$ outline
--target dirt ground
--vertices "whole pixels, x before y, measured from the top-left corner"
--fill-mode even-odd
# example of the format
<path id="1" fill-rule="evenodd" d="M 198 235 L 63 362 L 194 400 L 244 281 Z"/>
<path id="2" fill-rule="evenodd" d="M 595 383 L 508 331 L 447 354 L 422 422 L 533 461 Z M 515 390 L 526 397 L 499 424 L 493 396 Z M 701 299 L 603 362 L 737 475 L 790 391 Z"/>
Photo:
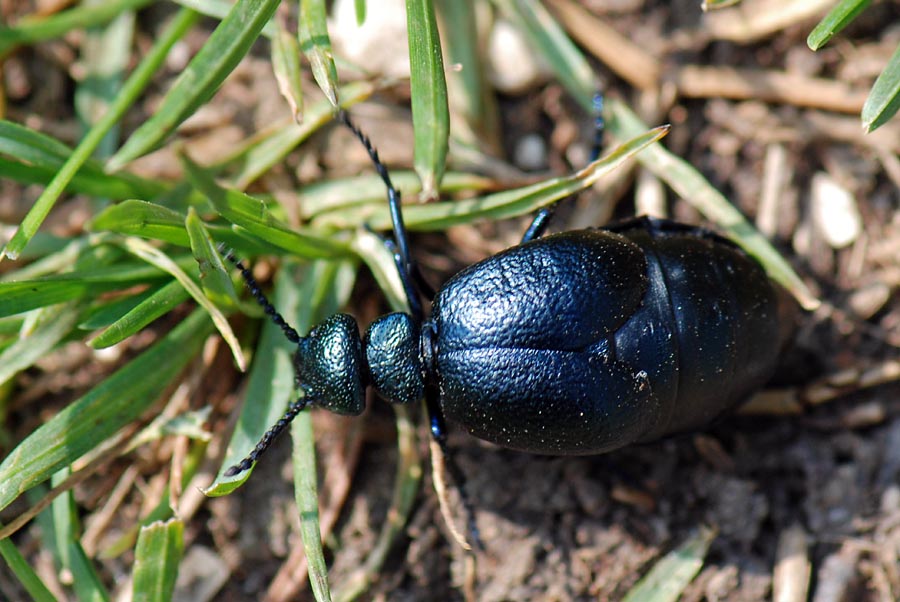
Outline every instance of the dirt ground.
<path id="1" fill-rule="evenodd" d="M 896 294 L 900 280 L 900 122 L 896 118 L 872 137 L 864 137 L 857 114 L 815 102 L 820 81 L 837 80 L 863 95 L 900 38 L 897 2 L 877 2 L 838 40 L 815 55 L 804 44 L 815 17 L 743 41 L 731 39 L 702 19 L 696 2 L 619 1 L 583 3 L 658 60 L 680 93 L 674 95 L 638 93 L 630 80 L 591 57 L 610 94 L 643 106 L 655 123 L 673 123 L 665 146 L 693 165 L 766 232 L 824 304 L 805 317 L 773 387 L 748 410 L 726 417 L 702 433 L 629 448 L 598 457 L 555 458 L 505 451 L 454 430 L 449 445 L 463 471 L 485 549 L 472 565 L 448 533 L 432 487 L 425 426 L 416 416 L 425 476 L 410 519 L 363 600 L 464 600 L 467 594 L 482 602 L 618 600 L 663 556 L 708 526 L 717 532 L 700 573 L 680 599 L 730 602 L 767 600 L 809 569 L 810 595 L 780 600 L 883 601 L 900 599 L 900 303 Z M 311 600 L 300 555 L 286 441 L 282 441 L 234 496 L 199 502 L 186 531 L 191 570 L 224 573 L 222 585 L 208 600 Z M 398 457 L 393 415 L 384 403 L 373 401 L 362 421 L 315 415 L 323 488 L 346 492 L 337 498 L 322 497 L 322 514 L 336 514 L 336 528 L 325 538 L 332 585 L 339 590 L 366 561 L 386 520 Z M 555 81 L 541 81 L 520 94 L 499 96 L 506 153 L 513 154 L 524 136 L 537 133 L 547 144 L 544 174 L 572 170 L 572 148 L 587 148 L 590 122 Z M 70 109 L 68 74 L 73 56 L 69 43 L 57 42 L 14 55 L 5 69 L 8 118 L 22 123 L 41 114 L 40 128 L 67 141 L 77 130 Z M 192 150 L 222 146 L 261 126 L 279 98 L 263 51 L 242 64 L 237 78 L 222 88 L 193 131 Z M 516 242 L 525 220 L 414 236 L 413 243 L 427 279 L 435 285 L 465 265 Z M 410 117 L 402 89 L 378 96 L 362 114 L 363 125 L 390 166 L 408 166 L 411 161 Z M 842 249 L 831 245 L 811 218 L 824 180 L 847 192 L 860 219 L 860 229 Z M 273 177 L 305 180 L 368 168 L 348 162 L 339 137 L 324 132 L 299 152 L 290 174 Z M 797 77 L 794 95 L 778 100 L 759 86 L 735 98 L 724 79 L 702 86 L 692 67 L 741 67 L 763 75 L 785 71 Z M 364 321 L 387 309 L 370 276 L 362 274 L 349 309 Z M 4 221 L 11 221 L 33 192 L 4 181 L 0 201 Z M 631 171 L 614 216 L 632 216 L 634 190 L 650 190 L 644 176 Z M 100 507 L 111 480 L 99 478 L 77 494 L 85 515 Z M 561 211 L 558 230 L 580 224 L 596 196 L 587 194 Z M 7 427 L 17 441 L 40 421 L 32 403 Z M 700 216 L 670 192 L 663 197 L 673 217 L 700 224 Z M 152 486 L 155 461 L 147 451 L 139 453 L 139 482 Z M 158 174 L 177 167 L 165 155 L 141 166 Z M 222 360 L 219 387 L 241 385 L 227 362 Z M 233 396 L 217 408 L 213 428 L 225 428 Z M 128 568 L 121 558 L 103 565 L 110 582 Z M 121 514 L 139 517 L 141 496 L 134 493 Z M 762 202 L 773 182 L 779 202 L 774 214 Z M 773 404 L 793 399 L 792 410 L 780 413 Z M 73 378 L 72 398 L 88 384 Z M 119 475 L 129 465 L 124 459 L 111 471 Z M 43 407 L 59 407 L 63 393 Z"/>

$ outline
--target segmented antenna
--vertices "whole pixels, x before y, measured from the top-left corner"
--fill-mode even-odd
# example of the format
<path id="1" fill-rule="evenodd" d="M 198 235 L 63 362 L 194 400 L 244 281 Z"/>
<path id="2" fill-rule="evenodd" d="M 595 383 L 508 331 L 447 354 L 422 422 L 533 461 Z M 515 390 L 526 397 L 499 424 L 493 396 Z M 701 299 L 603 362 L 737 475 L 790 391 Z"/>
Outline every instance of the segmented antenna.
<path id="1" fill-rule="evenodd" d="M 232 466 L 224 472 L 224 476 L 229 477 L 237 475 L 251 468 L 259 458 L 271 445 L 274 441 L 287 427 L 291 422 L 308 404 L 309 400 L 305 397 L 290 403 L 286 412 L 275 424 L 266 431 L 252 451 L 243 459 L 239 463 Z"/>
<path id="2" fill-rule="evenodd" d="M 219 252 L 239 270 L 250 293 L 271 319 L 283 332 L 288 340 L 293 343 L 298 343 L 302 338 L 295 329 L 288 324 L 283 317 L 274 307 L 265 295 L 249 269 L 245 267 L 241 261 L 235 257 L 232 250 L 223 245 L 219 245 Z"/>
<path id="3" fill-rule="evenodd" d="M 411 255 L 405 235 L 405 228 L 401 211 L 399 194 L 392 182 L 387 168 L 380 160 L 378 153 L 367 136 L 353 123 L 345 110 L 340 110 L 337 116 L 354 134 L 364 146 L 372 161 L 377 172 L 387 187 L 389 206 L 394 227 L 394 235 L 399 253 L 403 260 L 405 268 L 409 271 L 411 263 Z"/>

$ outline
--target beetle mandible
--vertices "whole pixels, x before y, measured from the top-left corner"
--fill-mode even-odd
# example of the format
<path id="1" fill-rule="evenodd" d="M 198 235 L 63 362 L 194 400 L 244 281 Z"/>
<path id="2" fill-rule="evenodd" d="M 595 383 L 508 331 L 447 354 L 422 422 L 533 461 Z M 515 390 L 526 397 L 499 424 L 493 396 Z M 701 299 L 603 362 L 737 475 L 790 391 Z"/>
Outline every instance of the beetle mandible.
<path id="1" fill-rule="evenodd" d="M 460 271 L 435 294 L 425 284 L 411 256 L 398 193 L 371 142 L 342 110 L 338 117 L 363 144 L 386 187 L 393 228 L 393 240 L 387 240 L 407 296 L 411 313 L 391 313 L 375 319 L 361 338 L 355 318 L 342 313 L 329 317 L 304 337 L 287 324 L 240 261 L 226 254 L 241 272 L 253 296 L 296 347 L 294 362 L 297 386 L 305 392 L 265 434 L 249 455 L 224 473 L 230 477 L 250 468 L 297 414 L 308 406 L 322 407 L 338 414 L 359 415 L 364 409 L 366 388 L 371 385 L 381 398 L 400 405 L 425 399 L 434 438 L 443 448 L 446 435 L 445 417 L 475 436 L 516 450 L 553 455 L 595 454 L 703 426 L 762 386 L 773 373 L 780 351 L 791 337 L 797 305 L 769 278 L 759 264 L 731 242 L 707 230 L 644 216 L 604 229 L 569 231 L 543 237 L 553 206 L 538 213 L 519 244 Z M 433 298 L 430 317 L 425 318 L 421 296 Z"/>

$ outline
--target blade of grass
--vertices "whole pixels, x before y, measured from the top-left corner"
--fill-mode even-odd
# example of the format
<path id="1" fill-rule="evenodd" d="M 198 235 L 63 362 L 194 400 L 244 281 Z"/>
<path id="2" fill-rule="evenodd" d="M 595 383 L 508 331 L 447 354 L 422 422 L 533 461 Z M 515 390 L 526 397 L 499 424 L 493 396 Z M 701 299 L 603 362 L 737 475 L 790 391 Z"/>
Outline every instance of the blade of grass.
<path id="1" fill-rule="evenodd" d="M 592 111 L 592 99 L 598 87 L 593 70 L 583 54 L 547 10 L 536 0 L 493 0 L 505 15 L 524 32 L 540 56 L 547 61 L 563 85 L 578 101 L 587 112 Z"/>
<path id="2" fill-rule="evenodd" d="M 78 539 L 78 535 L 76 532 L 68 545 L 71 572 L 78 602 L 106 602 L 110 600 L 110 596 L 87 554 Z"/>
<path id="3" fill-rule="evenodd" d="M 309 569 L 309 578 L 314 597 L 317 602 L 331 602 L 331 597 L 320 531 L 315 446 L 315 440 L 310 411 L 299 413 L 292 423 L 291 432 L 293 443 L 293 468 L 295 488 L 295 499 L 301 521 L 300 531 Z"/>
<path id="4" fill-rule="evenodd" d="M 158 318 L 166 314 L 180 304 L 190 298 L 190 293 L 176 280 L 158 289 L 125 314 L 87 342 L 93 349 L 102 349 L 116 344 L 138 332 Z"/>
<path id="5" fill-rule="evenodd" d="M 109 111 L 110 106 L 115 102 L 121 90 L 123 78 L 129 65 L 134 37 L 135 11 L 124 11 L 106 25 L 88 28 L 80 46 L 80 61 L 84 70 L 82 77 L 78 78 L 77 85 L 74 96 L 74 106 L 79 119 L 84 129 L 88 130 Z M 114 125 L 103 137 L 92 154 L 96 158 L 106 158 L 114 152 L 119 136 L 118 128 Z M 82 5 L 101 5 L 107 0 L 83 0 Z"/>
<path id="6" fill-rule="evenodd" d="M 885 123 L 894 116 L 900 107 L 900 46 L 898 46 L 885 68 L 876 80 L 870 93 L 862 109 L 861 114 L 863 125 L 867 132 L 871 132 Z"/>
<path id="7" fill-rule="evenodd" d="M 126 200 L 103 210 L 90 221 L 87 227 L 92 231 L 109 231 L 127 235 L 133 235 L 186 247 L 190 246 L 190 238 L 185 228 L 185 216 L 173 210 L 158 204 L 139 200 Z"/>
<path id="8" fill-rule="evenodd" d="M 162 286 L 151 286 L 136 294 L 125 293 L 111 300 L 99 299 L 87 309 L 78 324 L 78 328 L 82 330 L 94 330 L 108 327 L 158 290 Z"/>
<path id="9" fill-rule="evenodd" d="M 499 220 L 526 214 L 591 186 L 599 179 L 664 136 L 668 130 L 666 126 L 643 133 L 572 175 L 550 179 L 531 185 L 486 196 L 479 198 L 404 207 L 404 221 L 409 229 L 420 231 L 442 230 L 454 225 L 464 224 L 483 219 Z M 324 216 L 322 221 L 334 226 L 350 227 L 364 223 L 376 230 L 388 230 L 391 226 L 388 209 L 382 204 L 365 214 L 358 207 L 349 212 L 333 212 Z"/>
<path id="10" fill-rule="evenodd" d="M 770 276 L 793 294 L 805 309 L 814 310 L 820 303 L 786 261 L 763 235 L 758 232 L 728 200 L 705 179 L 694 167 L 657 144 L 649 146 L 646 152 L 639 157 L 639 161 L 712 222 L 762 264 Z M 641 131 L 646 127 L 634 113 L 620 101 L 610 98 L 606 105 L 610 112 L 606 128 L 615 135 L 627 137 Z"/>
<path id="11" fill-rule="evenodd" d="M 97 121 L 75 150 L 69 153 L 67 148 L 58 158 L 66 160 L 64 164 L 26 215 L 13 237 L 0 254 L 0 261 L 5 256 L 15 260 L 37 231 L 59 197 L 79 170 L 88 160 L 110 130 L 120 119 L 146 86 L 165 58 L 172 47 L 196 21 L 197 15 L 191 11 L 181 10 L 151 51 L 130 76 L 106 114 Z"/>
<path id="12" fill-rule="evenodd" d="M 807 45 L 814 52 L 823 46 L 837 33 L 843 29 L 850 23 L 870 4 L 872 0 L 842 0 L 833 7 L 828 13 L 816 26 L 809 35 L 807 39 Z"/>
<path id="13" fill-rule="evenodd" d="M 223 161 L 222 165 L 238 163 L 240 168 L 231 178 L 235 188 L 242 190 L 282 160 L 313 133 L 332 120 L 334 110 L 329 101 L 324 100 L 311 105 L 304 115 L 302 125 L 293 121 L 274 126 L 270 130 L 250 139 L 245 146 Z M 342 87 L 339 92 L 343 107 L 349 107 L 368 98 L 375 92 L 385 86 L 386 82 L 355 82 Z"/>
<path id="14" fill-rule="evenodd" d="M 57 602 L 57 600 L 16 547 L 10 538 L 0 540 L 0 554 L 12 572 L 18 579 L 22 586 L 34 602 Z"/>
<path id="15" fill-rule="evenodd" d="M 301 187 L 298 191 L 303 200 L 301 209 L 304 218 L 309 219 L 321 214 L 360 205 L 385 203 L 386 196 L 384 182 L 376 173 L 352 177 L 314 182 Z M 498 182 L 476 174 L 453 172 L 447 172 L 442 179 L 440 189 L 441 194 L 460 192 L 476 192 L 498 188 Z M 391 179 L 397 189 L 408 195 L 417 195 L 421 190 L 421 182 L 416 174 L 410 171 L 391 170 Z"/>
<path id="16" fill-rule="evenodd" d="M 174 3 L 197 12 L 202 15 L 208 17 L 221 21 L 227 16 L 229 12 L 234 6 L 234 0 L 173 0 Z M 271 21 L 262 28 L 262 35 L 272 40 L 277 34 L 275 23 Z"/>
<path id="17" fill-rule="evenodd" d="M 148 181 L 142 183 L 133 178 L 86 173 L 82 170 L 77 173 L 66 186 L 63 192 L 81 193 L 91 196 L 100 196 L 117 199 L 145 196 L 155 196 L 156 192 L 152 194 L 146 194 L 152 188 L 157 189 L 161 194 L 166 188 L 162 185 L 157 186 Z M 44 186 L 48 185 L 58 173 L 59 169 L 42 166 L 28 165 L 19 161 L 0 157 L 0 179 L 8 179 L 26 184 L 38 184 Z"/>
<path id="18" fill-rule="evenodd" d="M 4 56 L 12 49 L 19 45 L 30 44 L 59 37 L 70 31 L 105 24 L 126 10 L 134 10 L 150 4 L 153 0 L 110 0 L 94 5 L 84 5 L 60 12 L 51 16 L 28 17 L 21 19 L 14 27 L 0 27 L 0 57 Z"/>
<path id="19" fill-rule="evenodd" d="M 190 295 L 210 316 L 216 328 L 231 350 L 237 366 L 243 371 L 247 365 L 239 342 L 224 315 L 207 297 L 190 276 L 175 262 L 163 252 L 140 239 L 131 237 L 124 240 L 122 246 L 132 254 L 173 276 Z"/>
<path id="20" fill-rule="evenodd" d="M 0 316 L 8 316 L 55 304 L 109 291 L 123 289 L 136 284 L 142 284 L 165 277 L 165 273 L 149 266 L 115 266 L 113 267 L 82 272 L 69 272 L 65 274 L 18 282 L 0 282 Z"/>
<path id="21" fill-rule="evenodd" d="M 294 121 L 300 123 L 303 119 L 303 96 L 299 44 L 294 36 L 282 26 L 281 19 L 276 19 L 277 29 L 277 35 L 272 39 L 271 52 L 273 69 L 280 93 L 285 99 L 290 107 Z"/>
<path id="22" fill-rule="evenodd" d="M 238 0 L 226 17 L 217 27 L 202 48 L 193 58 L 166 95 L 156 113 L 132 134 L 128 141 L 108 162 L 106 170 L 113 172 L 122 168 L 125 164 L 157 147 L 194 111 L 210 98 L 247 52 L 273 14 L 279 4 L 279 0 Z"/>
<path id="23" fill-rule="evenodd" d="M 216 183 L 209 173 L 198 166 L 187 157 L 183 156 L 183 164 L 190 182 L 207 197 L 217 211 L 227 220 L 246 229 L 252 234 L 297 256 L 309 258 L 335 257 L 348 254 L 347 244 L 320 236 L 307 229 L 293 228 L 283 223 L 272 215 L 263 202 L 241 192 L 223 188 Z"/>
<path id="24" fill-rule="evenodd" d="M 134 602 L 166 602 L 172 600 L 180 561 L 183 555 L 184 541 L 184 525 L 181 520 L 172 518 L 164 522 L 156 522 L 141 528 L 135 551 L 132 593 Z"/>
<path id="25" fill-rule="evenodd" d="M 703 527 L 701 530 L 663 558 L 630 590 L 622 602 L 676 602 L 684 590 L 699 572 L 702 566 L 709 547 L 716 535 L 715 531 Z"/>
<path id="26" fill-rule="evenodd" d="M 499 114 L 495 95 L 488 83 L 485 69 L 483 36 L 479 35 L 475 3 L 455 0 L 436 0 L 435 4 L 439 18 L 444 46 L 447 52 L 446 61 L 448 65 L 459 66 L 445 71 L 449 90 L 448 97 L 451 107 L 451 132 L 455 138 L 469 144 L 493 150 L 500 148 Z"/>
<path id="27" fill-rule="evenodd" d="M 152 347 L 124 366 L 60 412 L 22 441 L 0 464 L 0 509 L 5 508 L 21 493 L 46 480 L 54 473 L 96 447 L 122 427 L 136 420 L 156 399 L 160 393 L 196 354 L 212 328 L 207 313 L 197 309 Z"/>
<path id="28" fill-rule="evenodd" d="M 0 383 L 4 383 L 19 372 L 33 365 L 35 361 L 42 358 L 72 331 L 80 317 L 78 308 L 72 305 L 66 306 L 57 306 L 43 310 L 38 310 L 40 314 L 38 327 L 27 336 L 18 339 L 0 354 Z"/>
<path id="29" fill-rule="evenodd" d="M 340 101 L 337 84 L 337 72 L 333 57 L 333 53 L 327 27 L 327 10 L 325 0 L 301 0 L 298 21 L 298 33 L 299 45 L 310 64 L 314 78 L 332 107 L 339 107 Z"/>
<path id="30" fill-rule="evenodd" d="M 449 143 L 449 112 L 440 39 L 432 0 L 407 0 L 406 4 L 410 66 L 410 80 L 414 134 L 414 165 L 422 183 L 422 198 L 435 201 L 438 197 L 438 188 L 446 166 L 446 159 Z"/>
<path id="31" fill-rule="evenodd" d="M 195 211 L 191 208 L 185 221 L 186 230 L 190 236 L 192 252 L 199 265 L 199 272 L 200 282 L 207 297 L 217 305 L 229 309 L 234 309 L 240 305 L 234 285 L 221 257 L 204 224 Z"/>

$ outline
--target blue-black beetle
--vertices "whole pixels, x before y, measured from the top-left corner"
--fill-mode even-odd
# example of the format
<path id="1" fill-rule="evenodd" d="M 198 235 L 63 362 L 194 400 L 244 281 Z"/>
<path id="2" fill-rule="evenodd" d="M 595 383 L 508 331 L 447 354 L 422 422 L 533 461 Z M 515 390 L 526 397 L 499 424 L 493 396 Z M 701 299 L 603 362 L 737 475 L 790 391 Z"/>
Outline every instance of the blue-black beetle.
<path id="1" fill-rule="evenodd" d="M 247 269 L 229 255 L 243 275 L 253 295 L 296 346 L 296 382 L 304 393 L 245 459 L 225 472 L 230 476 L 250 468 L 281 430 L 306 406 L 319 406 L 340 414 L 355 415 L 363 412 L 367 385 L 390 403 L 407 404 L 426 398 L 434 438 L 443 445 L 445 416 L 478 437 L 506 447 L 544 454 L 598 454 L 626 445 L 702 426 L 749 395 L 772 375 L 780 351 L 792 334 L 796 305 L 765 273 L 760 265 L 735 245 L 711 232 L 669 221 L 642 217 L 605 229 L 579 230 L 541 237 L 552 211 L 540 211 L 520 244 L 464 269 L 431 296 L 410 255 L 398 194 L 370 142 L 342 111 L 339 117 L 363 143 L 387 187 L 394 230 L 391 246 L 412 313 L 391 313 L 375 320 L 361 339 L 355 318 L 344 314 L 333 315 L 303 337 L 288 325 L 263 295 Z M 431 317 L 425 320 L 420 294 L 433 298 Z"/>

